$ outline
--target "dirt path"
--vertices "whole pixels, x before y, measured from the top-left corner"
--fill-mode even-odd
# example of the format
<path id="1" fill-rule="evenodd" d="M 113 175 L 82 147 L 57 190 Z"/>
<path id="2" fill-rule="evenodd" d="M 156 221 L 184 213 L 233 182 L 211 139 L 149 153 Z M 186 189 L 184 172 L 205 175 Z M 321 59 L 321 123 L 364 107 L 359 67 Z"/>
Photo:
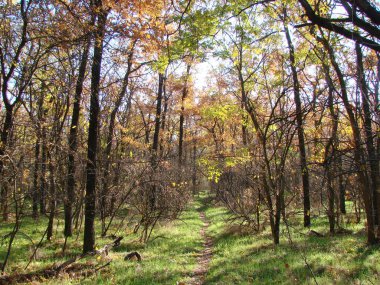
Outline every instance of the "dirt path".
<path id="1" fill-rule="evenodd" d="M 199 256 L 197 260 L 198 261 L 198 265 L 194 272 L 192 277 L 188 283 L 185 284 L 192 285 L 200 285 L 204 284 L 204 280 L 206 275 L 208 271 L 210 260 L 211 262 L 212 254 L 213 242 L 211 238 L 206 233 L 207 230 L 209 226 L 209 222 L 207 218 L 206 217 L 204 212 L 200 212 L 200 218 L 203 222 L 204 224 L 200 231 L 200 233 L 203 239 L 203 249 L 199 254 Z"/>

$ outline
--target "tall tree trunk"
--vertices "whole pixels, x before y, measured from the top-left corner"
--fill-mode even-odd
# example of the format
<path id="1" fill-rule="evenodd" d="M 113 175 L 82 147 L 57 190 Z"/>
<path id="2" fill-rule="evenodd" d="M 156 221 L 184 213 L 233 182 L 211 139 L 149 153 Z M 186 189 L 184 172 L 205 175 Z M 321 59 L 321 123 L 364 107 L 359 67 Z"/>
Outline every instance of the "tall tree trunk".
<path id="1" fill-rule="evenodd" d="M 247 99 L 247 95 L 245 89 L 245 83 L 242 72 L 242 62 L 241 65 L 239 67 L 239 78 L 241 90 L 241 108 L 243 112 L 242 119 L 242 141 L 244 146 L 246 146 L 248 142 L 247 135 L 247 117 L 244 111 Z"/>
<path id="2" fill-rule="evenodd" d="M 22 92 L 18 92 L 17 96 L 12 104 L 8 97 L 8 89 L 21 56 L 27 42 L 28 26 L 29 22 L 28 13 L 31 6 L 29 1 L 21 0 L 18 6 L 20 10 L 21 19 L 22 23 L 20 29 L 19 39 L 13 43 L 17 44 L 12 48 L 15 52 L 14 55 L 4 54 L 3 49 L 1 52 L 0 74 L 1 78 L 0 80 L 2 97 L 5 109 L 5 119 L 2 127 L 0 139 L 0 179 L 4 179 L 3 174 L 6 149 L 8 146 L 10 134 L 12 130 L 14 121 L 14 107 L 20 102 L 21 98 Z M 2 183 L 0 186 L 0 201 L 2 209 L 3 219 L 8 220 L 8 189 L 6 183 Z M 11 63 L 7 68 L 6 66 L 5 61 Z"/>
<path id="3" fill-rule="evenodd" d="M 376 232 L 377 238 L 380 238 L 379 218 L 380 216 L 380 204 L 379 165 L 379 161 L 376 150 L 373 137 L 376 135 L 372 130 L 372 122 L 370 106 L 370 101 L 368 89 L 364 72 L 363 59 L 362 51 L 359 43 L 356 41 L 355 47 L 357 59 L 357 70 L 358 84 L 362 98 L 362 102 L 364 117 L 364 131 L 366 140 L 365 143 L 367 151 L 367 155 L 369 164 L 369 173 L 370 183 L 372 195 L 372 203 L 374 219 L 374 223 L 377 227 Z"/>
<path id="4" fill-rule="evenodd" d="M 333 169 L 333 165 L 330 163 L 326 164 L 327 168 L 328 167 L 326 175 L 327 175 L 328 205 L 327 214 L 329 222 L 329 229 L 330 233 L 334 233 L 335 231 L 335 193 L 333 185 L 333 175 L 332 173 Z"/>
<path id="5" fill-rule="evenodd" d="M 324 167 L 327 178 L 328 202 L 328 208 L 327 213 L 329 221 L 330 233 L 335 233 L 335 193 L 333 183 L 335 161 L 338 124 L 338 112 L 334 108 L 334 99 L 333 95 L 334 89 L 334 85 L 332 80 L 330 76 L 330 70 L 327 64 L 323 63 L 323 67 L 328 88 L 328 106 L 332 122 L 332 129 L 330 137 L 325 147 Z"/>
<path id="6" fill-rule="evenodd" d="M 160 123 L 161 121 L 162 103 L 165 78 L 163 73 L 159 73 L 159 83 L 157 97 L 156 110 L 155 125 L 153 139 L 152 149 L 153 155 L 153 159 L 152 163 L 156 165 L 158 146 L 159 148 L 159 143 Z"/>
<path id="7" fill-rule="evenodd" d="M 267 206 L 268 208 L 270 224 L 273 241 L 275 245 L 279 244 L 279 233 L 280 235 L 279 228 L 280 224 L 277 218 L 278 211 L 275 210 L 280 208 L 274 208 L 272 199 L 271 195 L 271 191 L 266 175 L 266 171 L 264 168 L 263 175 L 263 188 Z M 276 195 L 275 198 L 275 207 L 280 206 L 278 195 Z M 280 214 L 279 212 L 279 216 L 280 218 Z"/>
<path id="8" fill-rule="evenodd" d="M 153 172 L 155 172 L 158 166 L 158 156 L 159 140 L 161 120 L 162 104 L 163 94 L 165 82 L 165 78 L 163 73 L 159 73 L 159 83 L 157 97 L 156 108 L 155 125 L 153 138 L 152 151 L 152 159 L 151 163 Z M 153 185 L 150 193 L 149 194 L 149 202 L 148 200 L 149 205 L 148 205 L 150 210 L 153 210 L 155 208 L 156 200 L 156 187 L 157 186 Z"/>
<path id="9" fill-rule="evenodd" d="M 242 141 L 244 146 L 246 146 L 248 142 L 247 141 L 247 127 L 246 125 L 247 121 L 247 117 L 245 113 L 244 112 L 247 102 L 247 94 L 245 88 L 245 81 L 243 75 L 243 50 L 242 43 L 243 39 L 241 39 L 240 43 L 238 46 L 239 54 L 239 58 L 238 63 L 236 67 L 237 69 L 240 86 L 241 100 L 241 108 L 243 112 L 242 117 L 242 124 L 241 129 L 242 127 Z M 243 34 L 240 34 L 241 38 L 243 37 Z"/>
<path id="10" fill-rule="evenodd" d="M 289 50 L 290 63 L 293 81 L 294 94 L 294 98 L 296 106 L 296 119 L 297 123 L 298 139 L 300 155 L 300 160 L 301 172 L 303 188 L 303 195 L 304 217 L 304 227 L 309 227 L 311 223 L 310 218 L 310 212 L 311 208 L 310 203 L 310 194 L 309 173 L 307 163 L 305 142 L 305 138 L 303 124 L 303 115 L 300 92 L 300 86 L 297 73 L 295 59 L 295 53 L 294 48 L 287 25 L 284 22 L 285 33 Z M 286 11 L 284 8 L 284 15 L 286 19 Z"/>
<path id="11" fill-rule="evenodd" d="M 5 105 L 5 110 L 6 114 L 1 135 L 0 156 L 0 173 L 1 175 L 3 171 L 4 161 L 5 149 L 8 144 L 8 141 L 9 135 L 13 127 L 13 113 L 14 105 L 7 105 L 10 103 L 6 104 Z M 3 97 L 5 96 L 7 95 L 3 95 Z"/>
<path id="12" fill-rule="evenodd" d="M 9 207 L 8 203 L 9 195 L 9 191 L 8 186 L 6 182 L 5 183 L 3 182 L 1 186 L 1 198 L 2 214 L 2 218 L 4 222 L 8 221 L 9 217 Z"/>
<path id="13" fill-rule="evenodd" d="M 35 147 L 35 158 L 33 174 L 33 179 L 32 198 L 32 204 L 33 218 L 36 219 L 38 218 L 38 204 L 39 194 L 38 187 L 39 167 L 39 161 L 40 145 L 40 141 L 39 137 L 37 137 Z"/>
<path id="14" fill-rule="evenodd" d="M 84 233 L 83 252 L 85 253 L 93 250 L 95 243 L 95 230 L 94 225 L 96 208 L 95 210 L 96 194 L 96 161 L 97 151 L 98 131 L 99 115 L 100 111 L 99 100 L 100 78 L 101 72 L 101 66 L 103 51 L 103 44 L 105 32 L 107 17 L 108 12 L 103 10 L 102 1 L 98 0 L 93 5 L 93 9 L 97 16 L 97 22 L 95 34 L 95 40 L 93 56 L 92 70 L 91 87 L 90 114 L 88 134 L 88 148 L 86 172 L 86 183 L 85 206 L 85 218 Z"/>
<path id="15" fill-rule="evenodd" d="M 356 165 L 360 187 L 361 195 L 363 199 L 365 207 L 367 222 L 367 241 L 369 244 L 373 244 L 377 243 L 374 227 L 375 222 L 374 220 L 371 188 L 365 165 L 364 152 L 361 143 L 362 141 L 359 126 L 354 112 L 354 108 L 349 101 L 345 79 L 343 74 L 336 60 L 334 51 L 328 41 L 323 37 L 317 37 L 317 40 L 321 42 L 328 53 L 332 65 L 337 75 L 341 91 L 341 97 L 348 116 L 353 135 L 354 151 L 354 160 Z"/>
<path id="16" fill-rule="evenodd" d="M 0 193 L 1 200 L 2 216 L 4 221 L 7 221 L 9 216 L 8 209 L 8 187 L 4 180 L 3 173 L 5 154 L 6 147 L 8 144 L 9 137 L 13 127 L 13 113 L 14 105 L 12 105 L 5 103 L 6 114 L 4 123 L 1 135 L 0 156 L 0 175 L 4 182 L 0 185 L 1 189 Z M 3 91 L 3 99 L 5 95 L 6 96 Z"/>
<path id="17" fill-rule="evenodd" d="M 183 151 L 184 131 L 184 123 L 185 115 L 184 117 L 185 105 L 185 101 L 188 95 L 188 83 L 190 75 L 191 64 L 189 63 L 188 62 L 187 67 L 184 82 L 183 91 L 182 89 L 181 104 L 180 122 L 179 129 L 179 152 L 178 150 L 179 165 L 182 166 L 183 158 Z"/>
<path id="18" fill-rule="evenodd" d="M 284 194 L 282 189 L 278 189 L 275 198 L 275 207 L 274 226 L 274 237 L 273 235 L 274 243 L 276 245 L 280 243 L 280 229 L 281 215 L 284 197 L 283 196 Z"/>
<path id="19" fill-rule="evenodd" d="M 377 73 L 375 87 L 375 104 L 376 116 L 377 122 L 376 121 L 377 144 L 377 156 L 379 160 L 380 158 L 380 97 L 380 53 L 377 53 Z"/>
<path id="20" fill-rule="evenodd" d="M 47 149 L 46 132 L 46 128 L 47 127 L 43 126 L 41 132 L 41 138 L 42 144 L 41 149 L 42 147 L 41 162 L 40 185 L 39 198 L 40 214 L 44 215 L 46 212 L 46 184 L 47 186 L 46 179 L 46 173 L 47 153 Z"/>
<path id="21" fill-rule="evenodd" d="M 11 62 L 9 68 L 6 68 L 3 60 L 0 66 L 1 72 L 1 87 L 2 97 L 5 108 L 6 114 L 4 123 L 2 129 L 1 133 L 0 156 L 0 177 L 3 172 L 4 162 L 4 158 L 5 150 L 8 145 L 8 141 L 9 135 L 13 127 L 13 122 L 14 120 L 13 115 L 14 107 L 18 104 L 21 99 L 22 92 L 19 92 L 16 98 L 12 104 L 8 98 L 8 93 L 9 83 L 13 76 L 21 56 L 23 50 L 27 42 L 28 24 L 29 24 L 28 13 L 31 5 L 24 0 L 21 0 L 19 4 L 21 18 L 22 20 L 20 39 L 17 46 L 15 46 L 15 54 L 9 58 L 9 62 Z M 4 55 L 2 50 L 2 57 L 4 61 Z"/>
<path id="22" fill-rule="evenodd" d="M 164 150 L 165 152 L 164 143 L 164 135 L 166 127 L 166 124 L 168 112 L 168 96 L 166 93 L 166 87 L 164 83 L 163 90 L 163 95 L 164 103 L 163 112 L 161 118 L 161 128 L 160 147 L 160 155 L 161 157 L 164 156 Z M 169 147 L 167 151 L 168 153 L 169 149 Z"/>
<path id="23" fill-rule="evenodd" d="M 338 161 L 339 173 L 338 181 L 339 185 L 339 205 L 340 213 L 342 214 L 346 214 L 345 195 L 345 186 L 343 182 L 343 168 L 342 155 L 343 154 L 339 153 Z"/>
<path id="24" fill-rule="evenodd" d="M 193 151 L 192 168 L 192 190 L 194 196 L 198 191 L 197 186 L 197 143 L 195 139 L 193 137 Z"/>
<path id="25" fill-rule="evenodd" d="M 50 197 L 49 210 L 49 216 L 47 232 L 47 240 L 49 240 L 50 241 L 53 235 L 53 227 L 55 215 L 56 207 L 56 198 L 55 177 L 55 173 L 51 155 L 49 155 L 49 160 L 50 184 L 49 189 L 50 189 L 49 193 Z"/>
<path id="26" fill-rule="evenodd" d="M 80 112 L 80 106 L 82 97 L 83 85 L 85 78 L 86 69 L 89 53 L 91 42 L 91 37 L 88 39 L 82 55 L 76 85 L 74 101 L 71 121 L 69 137 L 68 142 L 69 146 L 68 163 L 68 169 L 66 189 L 66 197 L 64 203 L 64 211 L 65 217 L 64 234 L 66 238 L 72 236 L 73 203 L 75 203 L 76 199 L 76 191 L 75 174 L 76 170 L 75 159 L 75 154 L 77 150 L 77 132 L 79 120 Z"/>

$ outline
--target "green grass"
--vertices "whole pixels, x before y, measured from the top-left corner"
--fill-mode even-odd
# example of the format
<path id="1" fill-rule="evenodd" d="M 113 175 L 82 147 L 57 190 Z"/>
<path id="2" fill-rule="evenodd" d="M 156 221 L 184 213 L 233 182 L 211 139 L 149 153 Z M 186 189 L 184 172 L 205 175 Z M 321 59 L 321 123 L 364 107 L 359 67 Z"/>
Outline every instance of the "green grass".
<path id="1" fill-rule="evenodd" d="M 198 252 L 202 249 L 202 239 L 199 232 L 203 224 L 199 218 L 199 212 L 204 211 L 211 223 L 208 232 L 214 239 L 214 253 L 206 279 L 204 284 L 315 284 L 312 271 L 318 284 L 379 284 L 380 276 L 380 247 L 366 247 L 362 224 L 348 224 L 344 226 L 353 233 L 332 236 L 328 235 L 328 223 L 326 217 L 317 217 L 312 219 L 312 229 L 324 234 L 325 237 L 308 236 L 308 231 L 301 227 L 301 217 L 291 219 L 289 227 L 292 243 L 289 242 L 287 228 L 283 225 L 281 229 L 281 240 L 278 246 L 273 246 L 269 226 L 259 234 L 239 232 L 236 226 L 226 221 L 229 216 L 224 208 L 213 205 L 204 192 L 188 208 L 182 215 L 180 220 L 167 224 L 160 225 L 154 232 L 151 240 L 147 245 L 139 244 L 137 235 L 131 234 L 132 226 L 124 225 L 118 234 L 124 236 L 121 246 L 110 253 L 111 264 L 102 271 L 90 276 L 73 278 L 65 274 L 58 279 L 45 280 L 44 284 L 169 284 L 173 285 L 180 281 L 186 284 L 197 265 Z M 44 218 L 37 223 L 26 217 L 15 241 L 7 272 L 30 272 L 53 264 L 62 262 L 72 255 L 81 253 L 82 235 L 75 242 L 75 237 L 69 240 L 66 257 L 60 253 L 64 241 L 62 233 L 63 221 L 56 225 L 56 234 L 52 242 L 45 241 L 38 253 L 38 259 L 32 262 L 31 266 L 25 271 L 24 268 L 33 249 L 30 239 L 37 244 L 48 224 Z M 143 262 L 124 261 L 125 254 L 136 249 L 143 257 Z M 0 237 L 12 230 L 12 223 L 7 224 L 1 223 Z M 98 248 L 112 240 L 110 239 L 97 237 Z M 5 256 L 6 242 L 0 245 L 0 260 Z M 108 261 L 91 258 L 83 261 L 103 264 Z M 109 233 L 114 231 L 118 225 L 119 219 Z"/>
<path id="2" fill-rule="evenodd" d="M 186 281 L 195 269 L 197 254 L 202 248 L 202 239 L 199 232 L 202 226 L 197 209 L 200 207 L 199 201 L 195 201 L 183 213 L 178 221 L 159 225 L 152 235 L 151 241 L 144 245 L 138 242 L 139 236 L 131 233 L 132 229 L 125 226 L 118 234 L 125 237 L 122 241 L 121 246 L 112 251 L 109 256 L 112 260 L 111 264 L 100 273 L 86 278 L 82 277 L 73 279 L 68 275 L 56 280 L 46 280 L 46 284 L 169 284 L 174 284 L 181 280 Z M 28 269 L 24 270 L 33 249 L 30 239 L 36 244 L 42 236 L 48 221 L 42 217 L 37 224 L 31 219 L 25 217 L 20 232 L 16 237 L 7 269 L 7 274 L 28 272 L 40 269 L 55 263 L 59 264 L 71 256 L 80 253 L 82 248 L 82 234 L 76 242 L 74 237 L 68 241 L 67 255 L 63 256 L 61 251 L 64 240 L 62 233 L 63 221 L 57 228 L 57 233 L 52 242 L 44 241 L 42 247 L 38 252 L 38 259 L 32 263 Z M 139 263 L 135 261 L 124 261 L 125 255 L 131 251 L 138 251 L 142 256 L 143 262 Z M 12 230 L 12 223 L 7 224 L 3 223 L 0 229 L 0 237 Z M 97 237 L 98 248 L 112 241 L 111 239 Z M 5 257 L 7 243 L 3 243 L 0 248 L 0 261 Z M 102 265 L 109 259 L 99 260 L 91 258 L 82 262 L 97 262 Z M 29 234 L 27 239 L 23 233 Z M 114 228 L 118 227 L 116 221 Z"/>
<path id="3" fill-rule="evenodd" d="M 188 210 L 183 213 L 181 220 L 162 226 L 153 233 L 152 241 L 143 247 L 135 243 L 130 239 L 124 246 L 117 249 L 117 252 L 112 254 L 115 259 L 110 268 L 109 274 L 103 274 L 96 277 L 96 284 L 132 284 L 136 285 L 153 284 L 174 284 L 181 280 L 186 280 L 194 270 L 196 265 L 197 252 L 202 249 L 202 240 L 199 233 L 202 223 L 199 219 L 199 213 L 195 210 L 199 207 L 199 203 L 194 202 Z M 144 258 L 142 263 L 123 261 L 124 253 L 136 249 L 140 252 Z M 92 279 L 87 282 L 83 282 L 80 284 L 93 284 Z M 111 282 L 109 278 L 114 278 Z"/>
<path id="4" fill-rule="evenodd" d="M 269 226 L 262 232 L 258 234 L 245 234 L 233 233 L 233 227 L 225 222 L 228 214 L 224 208 L 208 208 L 206 214 L 212 222 L 209 232 L 214 237 L 214 255 L 209 273 L 205 284 L 316 284 L 315 281 L 319 284 L 379 284 L 380 276 L 380 254 L 379 247 L 366 247 L 365 242 L 365 236 L 362 231 L 363 225 L 350 224 L 345 226 L 354 233 L 331 236 L 327 234 L 328 224 L 326 217 L 314 218 L 312 229 L 324 234 L 326 237 L 317 237 L 308 235 L 308 231 L 299 226 L 303 224 L 298 221 L 289 228 L 292 243 L 289 242 L 287 227 L 282 227 L 280 246 L 273 246 Z"/>

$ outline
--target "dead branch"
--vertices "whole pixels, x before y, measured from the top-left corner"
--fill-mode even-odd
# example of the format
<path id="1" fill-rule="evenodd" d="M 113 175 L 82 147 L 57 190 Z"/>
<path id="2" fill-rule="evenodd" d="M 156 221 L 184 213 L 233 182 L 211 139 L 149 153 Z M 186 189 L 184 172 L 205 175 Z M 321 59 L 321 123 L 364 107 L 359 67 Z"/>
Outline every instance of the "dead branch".
<path id="1" fill-rule="evenodd" d="M 37 271 L 23 274 L 15 274 L 7 276 L 0 276 L 0 285 L 5 285 L 21 283 L 28 283 L 34 281 L 41 281 L 44 279 L 48 279 L 57 277 L 61 272 L 66 271 L 70 271 L 71 268 L 78 270 L 75 267 L 76 262 L 86 257 L 93 256 L 97 256 L 101 255 L 106 257 L 111 249 L 120 245 L 120 241 L 124 238 L 122 237 L 117 237 L 113 242 L 106 245 L 101 249 L 78 255 L 66 261 L 59 265 L 53 265 Z M 94 272 L 98 271 L 103 268 L 107 266 L 110 262 L 109 261 L 106 265 L 98 267 L 96 270 L 91 270 Z"/>

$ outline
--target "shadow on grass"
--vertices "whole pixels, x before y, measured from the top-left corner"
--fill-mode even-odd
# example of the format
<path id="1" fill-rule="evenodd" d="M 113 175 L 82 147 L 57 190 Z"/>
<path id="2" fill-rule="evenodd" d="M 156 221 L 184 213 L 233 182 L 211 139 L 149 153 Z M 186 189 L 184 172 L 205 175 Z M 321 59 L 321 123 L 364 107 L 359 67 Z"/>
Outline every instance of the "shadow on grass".
<path id="1" fill-rule="evenodd" d="M 204 212 L 208 209 L 215 206 L 216 202 L 215 197 L 207 192 L 206 191 L 202 191 L 196 199 L 200 204 L 200 206 L 195 209 L 199 212 Z"/>
<path id="2" fill-rule="evenodd" d="M 277 283 L 282 284 L 307 284 L 311 281 L 312 275 L 297 253 L 292 245 L 286 244 L 275 246 L 268 240 L 259 246 L 249 241 L 249 237 L 244 237 L 221 235 L 215 242 L 215 260 L 212 264 L 210 271 L 205 284 L 273 284 Z M 235 245 L 238 249 L 233 253 Z M 251 240 L 256 237 L 252 236 Z"/>
<path id="3" fill-rule="evenodd" d="M 275 247 L 272 243 L 269 228 L 264 233 L 254 234 L 245 233 L 241 234 L 229 231 L 230 224 L 224 223 L 222 210 L 217 213 L 210 209 L 206 214 L 210 217 L 214 217 L 213 223 L 219 224 L 213 229 L 214 237 L 214 254 L 206 280 L 204 284 L 216 284 L 220 285 L 225 284 L 315 284 L 314 277 L 318 284 L 352 284 L 356 282 L 363 284 L 378 284 L 370 282 L 380 276 L 380 265 L 375 265 L 380 255 L 380 246 L 373 246 L 369 247 L 365 245 L 365 235 L 358 235 L 352 232 L 342 234 L 320 237 L 304 234 L 304 229 L 300 228 L 292 233 L 293 244 L 289 242 L 283 229 L 281 243 Z M 318 230 L 326 231 L 326 221 L 317 221 Z"/>

